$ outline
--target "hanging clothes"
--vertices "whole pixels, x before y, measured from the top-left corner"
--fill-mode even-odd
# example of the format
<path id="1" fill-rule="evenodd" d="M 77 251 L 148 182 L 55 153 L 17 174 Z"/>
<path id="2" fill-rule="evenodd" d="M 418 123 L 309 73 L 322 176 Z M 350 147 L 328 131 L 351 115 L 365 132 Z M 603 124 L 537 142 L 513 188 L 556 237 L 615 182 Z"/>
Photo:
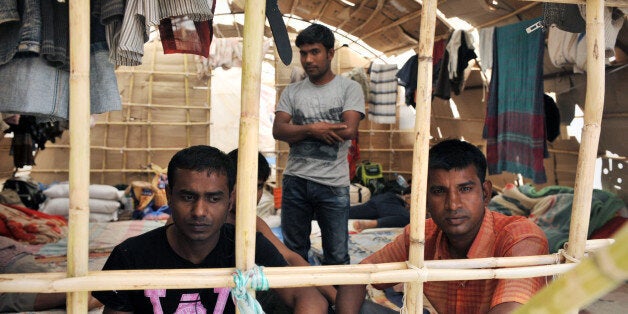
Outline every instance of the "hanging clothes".
<path id="1" fill-rule="evenodd" d="M 143 55 L 143 44 L 149 40 L 148 31 L 151 26 L 157 26 L 163 18 L 181 16 L 186 16 L 193 21 L 207 21 L 213 19 L 212 6 L 207 0 L 152 1 L 133 0 L 127 0 L 124 15 L 120 29 L 119 37 L 114 37 L 114 42 L 110 44 L 110 49 L 116 49 L 113 58 L 116 65 L 136 66 L 141 64 Z"/>
<path id="2" fill-rule="evenodd" d="M 544 112 L 543 105 L 543 45 L 544 33 L 538 30 L 529 34 L 524 30 L 541 19 L 535 19 L 501 27 L 496 27 L 494 35 L 493 74 L 491 79 L 488 105 L 485 123 L 484 136 L 487 140 L 487 159 L 489 174 L 498 174 L 504 171 L 519 173 L 526 178 L 530 178 L 536 183 L 543 183 L 547 181 L 543 161 L 547 155 Z"/>
<path id="3" fill-rule="evenodd" d="M 370 92 L 368 116 L 370 120 L 376 123 L 390 124 L 394 124 L 396 120 L 397 80 L 396 78 L 397 68 L 397 64 L 372 64 L 370 70 Z"/>
<path id="4" fill-rule="evenodd" d="M 414 55 L 409 58 L 396 75 L 399 81 L 398 83 L 405 88 L 405 101 L 406 105 L 416 108 L 415 98 L 416 94 L 417 82 L 418 60 L 418 55 Z M 432 87 L 435 88 L 438 79 L 438 75 L 442 60 L 446 51 L 446 41 L 442 39 L 434 43 L 432 59 L 433 66 Z"/>
<path id="5" fill-rule="evenodd" d="M 348 78 L 357 82 L 361 87 L 364 95 L 364 99 L 368 99 L 370 93 L 369 80 L 369 79 L 363 67 L 356 67 L 351 70 L 351 71 L 343 73 L 342 75 Z"/>
<path id="6" fill-rule="evenodd" d="M 461 92 L 464 80 L 464 72 L 468 65 L 469 61 L 478 58 L 474 51 L 474 45 L 473 38 L 470 33 L 463 30 L 456 30 L 452 35 L 446 47 L 446 48 L 449 53 L 448 68 L 449 78 L 452 91 L 458 96 Z"/>
<path id="7" fill-rule="evenodd" d="M 0 65 L 7 63 L 17 54 L 27 55 L 31 53 L 38 54 L 41 48 L 41 25 L 40 0 L 25 0 L 20 2 L 20 6 L 18 9 L 18 1 L 2 1 L 2 8 L 0 12 Z"/>
<path id="8" fill-rule="evenodd" d="M 213 36 L 213 19 L 202 21 L 194 21 L 187 16 L 178 16 L 174 17 L 168 17 L 161 20 L 158 28 L 162 45 L 164 50 L 164 54 L 183 53 L 194 54 L 209 58 L 209 48 L 211 44 Z M 214 13 L 217 0 L 213 0 L 211 12 Z"/>
<path id="9" fill-rule="evenodd" d="M 494 31 L 495 27 L 487 27 L 479 30 L 479 42 L 480 64 L 482 71 L 486 73 L 487 70 L 492 68 L 493 64 L 492 53 L 493 55 L 493 41 Z"/>

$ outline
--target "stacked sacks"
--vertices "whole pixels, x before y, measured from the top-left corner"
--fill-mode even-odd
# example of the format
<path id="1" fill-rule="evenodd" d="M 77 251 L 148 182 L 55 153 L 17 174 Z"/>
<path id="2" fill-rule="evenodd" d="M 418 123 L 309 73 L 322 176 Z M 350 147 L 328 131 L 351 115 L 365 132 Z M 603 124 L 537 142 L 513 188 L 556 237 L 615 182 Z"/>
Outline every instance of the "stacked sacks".
<path id="1" fill-rule="evenodd" d="M 105 222 L 118 220 L 118 210 L 121 206 L 121 202 L 124 192 L 119 190 L 112 186 L 95 184 L 89 186 L 89 199 L 90 221 L 95 222 Z M 69 183 L 59 183 L 52 185 L 43 191 L 47 198 L 45 202 L 40 207 L 39 211 L 47 214 L 63 216 L 67 218 L 69 213 Z"/>

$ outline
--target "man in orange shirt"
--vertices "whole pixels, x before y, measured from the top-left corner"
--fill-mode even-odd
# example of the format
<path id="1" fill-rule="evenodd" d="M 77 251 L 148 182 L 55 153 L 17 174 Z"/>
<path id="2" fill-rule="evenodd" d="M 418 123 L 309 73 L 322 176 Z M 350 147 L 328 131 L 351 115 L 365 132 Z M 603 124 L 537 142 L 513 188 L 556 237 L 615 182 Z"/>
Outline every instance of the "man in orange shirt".
<path id="1" fill-rule="evenodd" d="M 524 217 L 512 217 L 489 211 L 487 207 L 492 190 L 492 182 L 485 180 L 486 168 L 486 160 L 483 154 L 477 147 L 459 140 L 445 140 L 430 148 L 427 193 L 427 209 L 433 218 L 426 220 L 425 237 L 425 260 L 436 260 L 537 255 L 548 255 L 548 242 L 542 230 L 532 222 Z M 424 294 L 438 313 L 508 313 L 527 301 L 545 284 L 545 276 L 535 278 L 452 281 L 433 281 L 424 283 Z M 409 246 L 409 225 L 400 236 L 383 248 L 361 262 L 367 264 L 407 261 Z M 364 300 L 365 285 L 349 285 L 339 287 L 336 302 L 337 313 L 357 313 Z M 395 284 L 373 285 L 380 290 Z"/>

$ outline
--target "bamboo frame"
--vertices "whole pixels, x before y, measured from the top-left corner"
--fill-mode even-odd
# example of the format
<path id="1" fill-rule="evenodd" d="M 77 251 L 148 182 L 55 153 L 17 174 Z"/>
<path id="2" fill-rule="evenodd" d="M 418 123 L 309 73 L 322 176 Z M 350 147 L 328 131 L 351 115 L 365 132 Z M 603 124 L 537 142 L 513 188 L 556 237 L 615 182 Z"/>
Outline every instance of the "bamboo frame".
<path id="1" fill-rule="evenodd" d="M 90 99 L 90 3 L 86 1 L 70 1 L 69 6 L 69 18 L 70 46 L 69 106 L 71 131 L 70 136 L 70 144 L 72 148 L 70 152 L 69 179 L 69 231 L 67 251 L 68 262 L 67 273 L 67 278 L 80 278 L 88 274 L 88 269 L 89 207 L 89 193 L 88 189 L 90 182 L 89 172 L 84 171 L 85 167 L 90 168 L 90 152 L 89 148 L 90 140 L 90 107 L 84 105 L 84 101 Z M 88 302 L 88 290 L 75 289 L 67 294 L 67 313 L 86 313 Z"/>
<path id="2" fill-rule="evenodd" d="M 89 3 L 73 0 L 70 4 L 71 57 L 70 98 L 71 124 L 73 128 L 70 141 L 70 224 L 67 273 L 15 274 L 0 274 L 0 292 L 68 292 L 68 313 L 86 312 L 88 290 L 131 289 L 141 287 L 199 287 L 232 286 L 231 269 L 100 271 L 87 272 L 88 208 L 87 204 L 89 180 L 89 151 L 89 111 L 78 103 L 89 97 L 89 31 Z M 493 278 L 524 278 L 562 273 L 577 266 L 572 263 L 551 265 L 547 256 L 536 257 L 492 258 L 483 261 L 467 260 L 458 264 L 467 267 L 502 267 L 515 264 L 519 266 L 499 269 L 466 269 L 454 268 L 455 261 L 447 261 L 448 268 L 437 268 L 440 261 L 428 262 L 423 261 L 426 173 L 427 165 L 426 158 L 429 145 L 429 132 L 431 84 L 421 82 L 431 82 L 431 53 L 436 13 L 436 0 L 429 0 L 424 3 L 421 22 L 417 103 L 424 104 L 416 117 L 413 174 L 412 186 L 411 209 L 411 246 L 409 263 L 281 268 L 265 268 L 272 287 L 397 282 L 410 282 L 407 294 L 410 310 L 417 312 L 422 309 L 421 283 L 425 281 L 444 280 L 469 280 Z M 567 254 L 576 258 L 584 257 L 587 225 L 591 192 L 591 175 L 600 133 L 599 129 L 604 96 L 595 93 L 604 87 L 603 65 L 599 53 L 604 32 L 600 17 L 604 3 L 599 0 L 588 0 L 587 5 L 588 60 L 587 64 L 588 78 L 584 129 L 579 161 L 571 229 Z M 240 125 L 240 158 L 237 163 L 241 169 L 257 167 L 257 146 L 246 141 L 257 133 L 260 71 L 261 60 L 258 55 L 261 48 L 259 25 L 263 28 L 264 6 L 254 1 L 246 1 L 246 10 L 250 15 L 245 26 L 245 54 L 247 62 L 243 66 L 242 114 Z M 252 264 L 252 241 L 242 241 L 250 238 L 255 212 L 247 209 L 254 208 L 253 192 L 255 176 L 253 171 L 239 171 L 238 179 L 242 193 L 238 193 L 238 209 L 236 244 L 237 268 L 249 269 Z M 293 272 L 298 272 L 301 276 L 295 277 Z M 546 266 L 523 266 L 541 264 Z M 479 263 L 474 266 L 466 263 Z"/>
<path id="3" fill-rule="evenodd" d="M 259 108 L 261 89 L 261 69 L 263 58 L 262 52 L 265 17 L 265 7 L 266 1 L 255 1 L 247 0 L 245 4 L 245 19 L 243 43 L 242 83 L 241 98 L 241 105 L 239 145 L 237 168 L 241 170 L 237 172 L 237 180 L 238 184 L 236 220 L 236 267 L 244 271 L 252 269 L 255 265 L 256 203 L 256 192 L 258 160 Z M 254 295 L 253 290 L 248 291 Z M 251 168 L 254 171 L 246 171 Z"/>
<path id="4" fill-rule="evenodd" d="M 582 132 L 575 182 L 572 215 L 570 226 L 568 254 L 576 259 L 581 258 L 584 253 L 584 244 L 586 240 L 589 223 L 593 186 L 593 180 L 595 169 L 595 162 L 601 129 L 601 122 L 604 104 L 605 77 L 604 72 L 604 55 L 599 53 L 604 50 L 604 3 L 600 0 L 588 0 L 586 7 L 587 56 L 587 84 L 584 114 L 584 124 Z"/>

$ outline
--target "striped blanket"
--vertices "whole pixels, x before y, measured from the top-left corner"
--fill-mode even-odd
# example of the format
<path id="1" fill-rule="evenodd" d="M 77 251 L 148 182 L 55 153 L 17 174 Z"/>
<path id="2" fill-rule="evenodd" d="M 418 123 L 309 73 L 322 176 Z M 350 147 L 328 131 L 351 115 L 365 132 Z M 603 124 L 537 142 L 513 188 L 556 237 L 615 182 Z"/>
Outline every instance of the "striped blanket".
<path id="1" fill-rule="evenodd" d="M 397 91 L 398 85 L 396 76 L 397 70 L 397 65 L 393 64 L 372 64 L 370 71 L 370 91 L 368 116 L 370 120 L 376 123 L 393 124 L 396 122 L 396 113 Z"/>

